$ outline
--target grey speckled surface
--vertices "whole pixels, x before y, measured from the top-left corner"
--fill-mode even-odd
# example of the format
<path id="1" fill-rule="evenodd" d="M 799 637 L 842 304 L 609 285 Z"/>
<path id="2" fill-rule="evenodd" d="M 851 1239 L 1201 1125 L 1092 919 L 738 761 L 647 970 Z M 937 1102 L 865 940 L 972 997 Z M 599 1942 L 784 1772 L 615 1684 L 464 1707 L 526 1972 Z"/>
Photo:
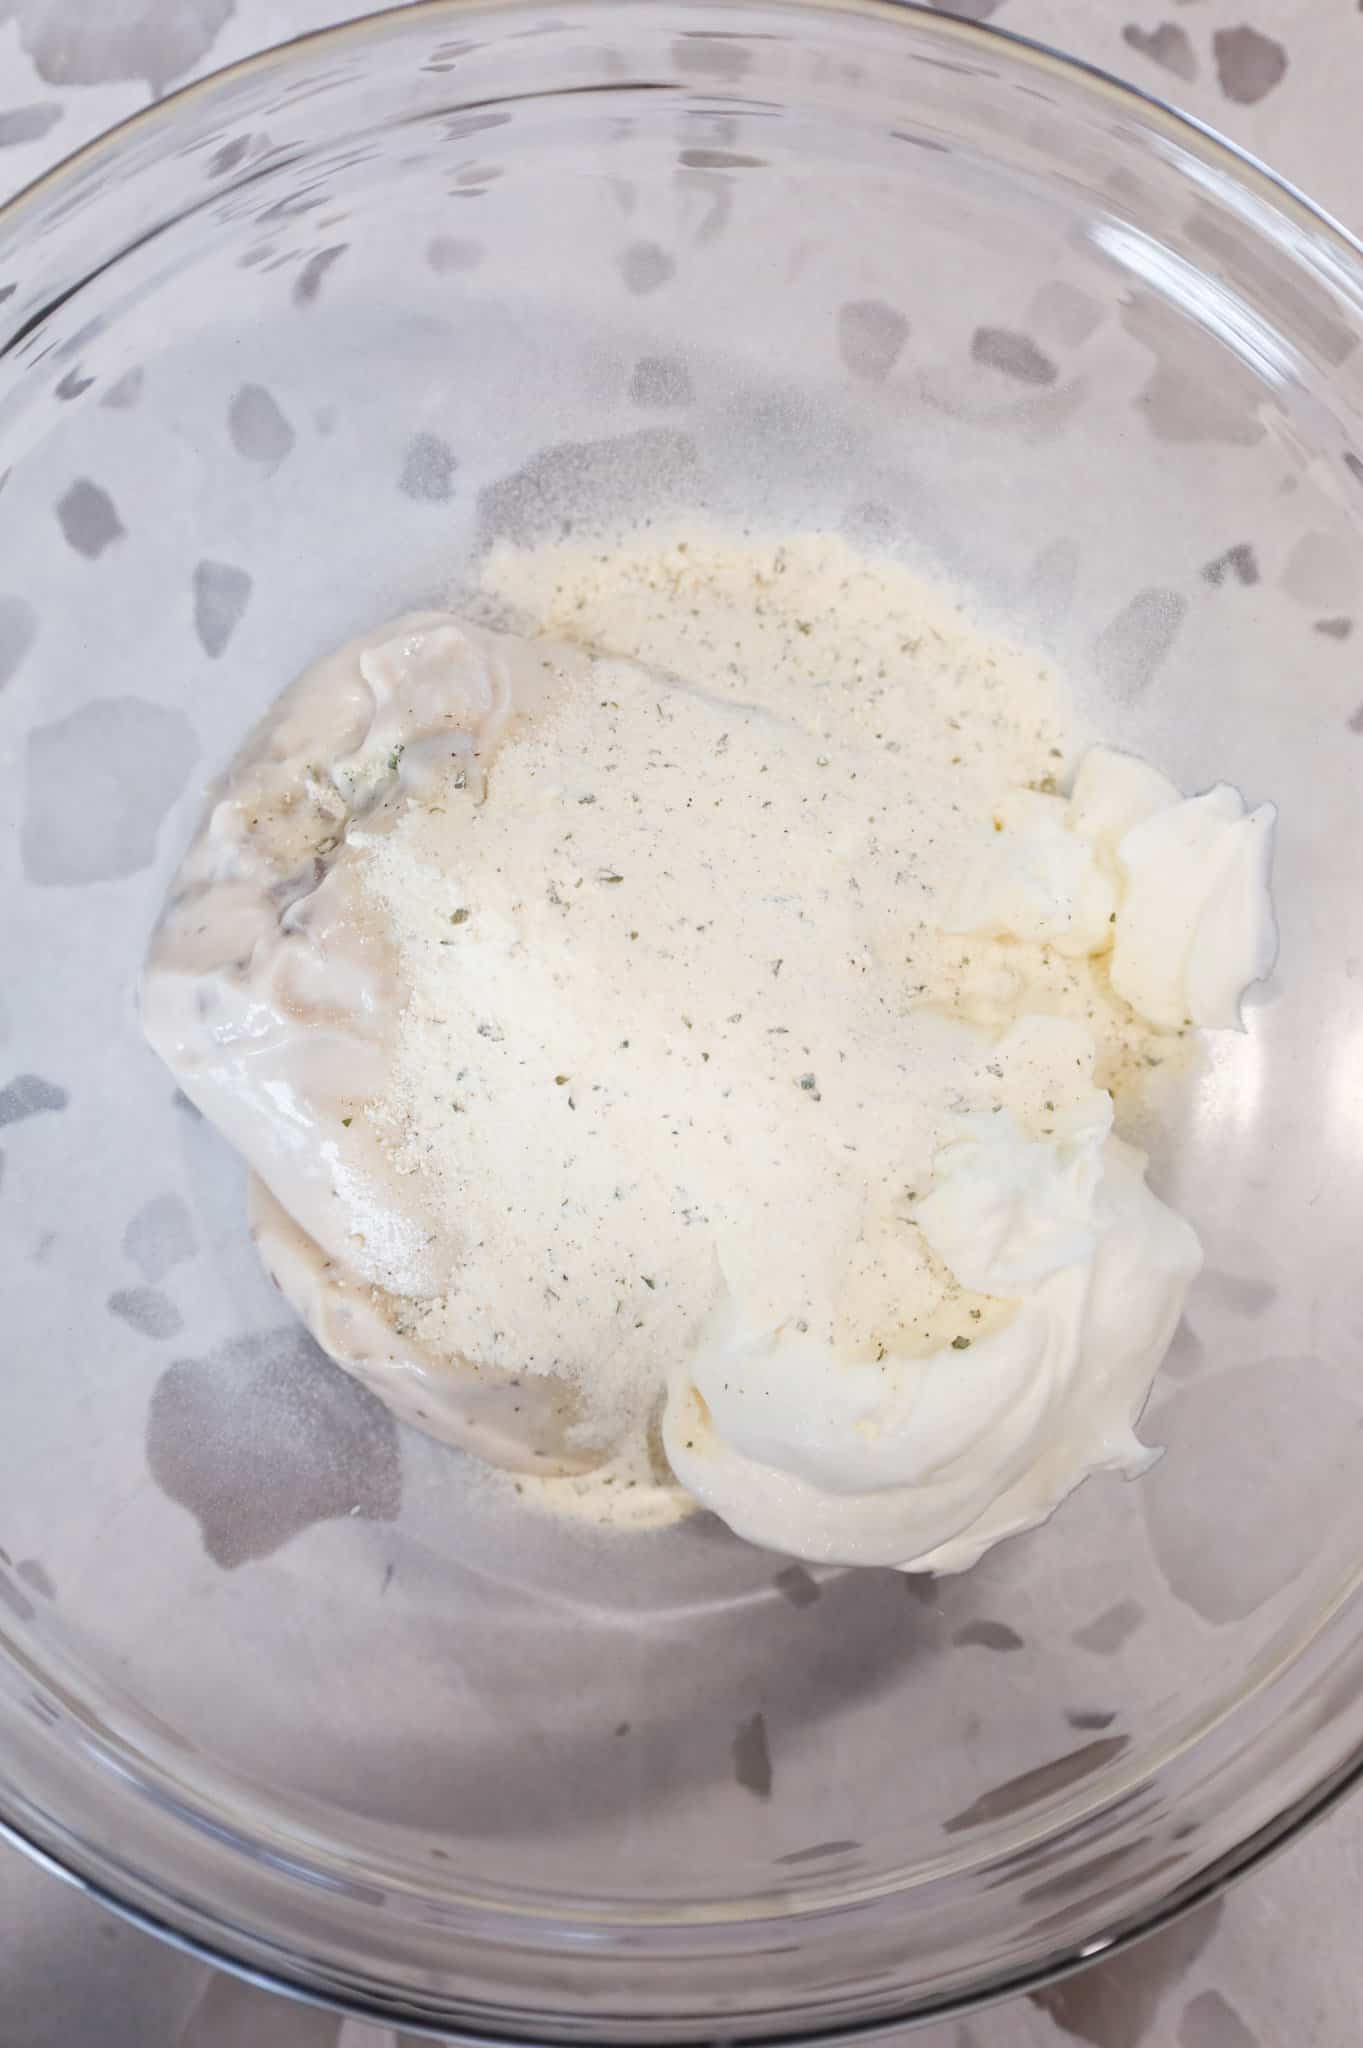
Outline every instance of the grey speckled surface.
<path id="1" fill-rule="evenodd" d="M 1363 1811 L 1355 1802 L 1233 1892 L 1132 1952 L 1044 1993 L 914 2035 L 924 2048 L 1049 2048 L 1074 2040 L 1102 2048 L 1349 2048 L 1360 2039 L 1363 1975 L 1356 1930 L 1363 1885 Z M 1256 152 L 1356 230 L 1363 226 L 1358 177 L 1363 151 L 1358 109 L 1363 13 L 1348 0 L 950 0 L 937 0 L 945 11 L 998 23 L 1074 52 L 1171 99 Z M 291 2006 L 154 1943 L 7 1851 L 0 1854 L 0 2048 L 379 2048 L 392 2034 Z M 0 0 L 0 194 L 16 188 L 79 144 L 165 90 L 273 42 L 361 11 L 338 0 Z M 158 1284 L 194 1247 L 187 1213 L 151 1204 L 130 1223 L 124 1251 L 141 1280 L 109 1303 L 135 1329 L 174 1309 Z M 249 579 L 229 565 L 205 561 L 195 574 L 195 627 L 207 655 L 221 653 L 249 597 Z M 118 511 L 91 486 L 62 509 L 71 544 L 94 557 L 118 531 Z M 0 684 L 23 656 L 32 625 L 19 599 L 0 600 Z M 271 437 L 288 424 L 245 410 L 233 429 L 245 453 L 271 459 Z M 0 1120 L 36 1114 L 51 1104 L 7 1090 Z M 154 752 L 183 779 L 194 765 L 167 732 Z M 43 859 L 60 864 L 81 858 L 80 848 L 47 844 Z M 101 834 L 116 840 L 125 820 L 99 820 Z M 852 338 L 854 345 L 885 348 L 894 337 Z"/>

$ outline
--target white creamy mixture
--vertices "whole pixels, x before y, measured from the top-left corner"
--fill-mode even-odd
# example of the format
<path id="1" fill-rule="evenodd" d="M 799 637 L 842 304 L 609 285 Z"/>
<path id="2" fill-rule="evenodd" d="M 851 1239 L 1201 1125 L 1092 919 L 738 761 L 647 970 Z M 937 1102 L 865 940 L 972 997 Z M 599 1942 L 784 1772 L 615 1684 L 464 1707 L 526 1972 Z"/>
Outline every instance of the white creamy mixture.
<path id="1" fill-rule="evenodd" d="M 493 555 L 484 595 L 545 639 L 500 635 L 441 614 L 417 615 L 349 647 L 296 684 L 239 757 L 186 863 L 148 963 L 146 1028 L 190 1095 L 231 1134 L 257 1173 L 253 1220 L 268 1265 L 328 1350 L 422 1425 L 528 1474 L 544 1499 L 628 1521 L 703 1502 L 750 1539 L 812 1559 L 955 1570 L 1046 1514 L 1088 1472 L 1147 1464 L 1133 1428 L 1201 1258 L 1193 1232 L 1145 1187 L 1143 1156 L 1112 1134 L 1112 1077 L 1131 1060 L 1163 1057 L 1161 1031 L 1237 1022 L 1240 991 L 1273 957 L 1266 882 L 1273 819 L 1223 787 L 1190 801 L 1144 764 L 1094 748 L 1073 773 L 1060 688 L 1044 666 L 974 629 L 946 595 L 827 536 L 773 542 L 696 536 Z"/>

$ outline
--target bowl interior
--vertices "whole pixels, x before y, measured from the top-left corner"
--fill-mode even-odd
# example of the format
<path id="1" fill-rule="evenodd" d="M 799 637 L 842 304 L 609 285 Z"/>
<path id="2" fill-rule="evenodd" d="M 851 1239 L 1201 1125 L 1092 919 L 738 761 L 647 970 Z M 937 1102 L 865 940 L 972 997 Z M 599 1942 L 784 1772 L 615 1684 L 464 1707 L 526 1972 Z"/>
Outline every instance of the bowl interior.
<path id="1" fill-rule="evenodd" d="M 52 177 L 0 217 L 0 837 L 8 963 L 0 983 L 0 1234 L 7 1402 L 0 1440 L 0 1775 L 8 1819 L 71 1867 L 181 1931 L 311 1989 L 433 2024 L 634 2038 L 789 2030 L 925 2009 L 1099 1945 L 1195 1888 L 1345 1766 L 1360 1740 L 1350 1595 L 1363 1529 L 1358 1213 L 1363 1213 L 1359 686 L 1350 638 L 1360 591 L 1359 262 L 1341 237 L 1250 168 L 1154 107 L 1025 48 L 891 6 L 419 6 L 294 47 L 180 96 Z M 1153 1145 L 1155 1185 L 1196 1223 L 1209 1255 L 1146 1420 L 1167 1456 L 1140 1485 L 1092 1480 L 1055 1518 L 958 1580 L 807 1570 L 743 1546 L 710 1521 L 613 1542 L 518 1511 L 457 1455 L 398 1427 L 290 1324 L 246 1240 L 241 1169 L 140 1042 L 134 982 L 148 929 L 213 773 L 263 706 L 314 655 L 397 610 L 457 599 L 489 542 L 673 518 L 834 529 L 942 573 L 1069 668 L 1086 728 L 1154 759 L 1190 790 L 1222 777 L 1279 804 L 1280 964 L 1238 1036 L 1209 1045 Z"/>

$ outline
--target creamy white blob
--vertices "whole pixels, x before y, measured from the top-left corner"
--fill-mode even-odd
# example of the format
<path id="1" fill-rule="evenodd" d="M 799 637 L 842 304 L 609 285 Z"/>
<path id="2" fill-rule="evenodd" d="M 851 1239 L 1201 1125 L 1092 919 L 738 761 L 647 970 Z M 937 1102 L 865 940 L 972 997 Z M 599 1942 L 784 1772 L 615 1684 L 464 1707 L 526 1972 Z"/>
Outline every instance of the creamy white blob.
<path id="1" fill-rule="evenodd" d="M 1068 955 L 1095 956 L 1110 951 L 1111 984 L 1140 1016 L 1159 1028 L 1240 1028 L 1240 1000 L 1247 988 L 1270 972 L 1278 948 L 1269 885 L 1276 811 L 1270 803 L 1249 812 L 1240 793 L 1224 783 L 1189 799 L 1151 766 L 1105 747 L 1094 747 L 1080 764 L 1071 799 L 1022 789 L 1001 795 L 946 917 L 952 930 L 1052 945 Z"/>
<path id="2" fill-rule="evenodd" d="M 507 1466 L 576 1463 L 564 1440 L 572 1407 L 561 1384 L 515 1385 L 480 1361 L 430 1355 L 408 1337 L 400 1303 L 441 1282 L 446 1255 L 362 1109 L 385 1084 L 407 992 L 389 929 L 361 889 L 361 856 L 415 803 L 456 784 L 471 801 L 502 731 L 586 661 L 570 648 L 494 634 L 436 612 L 411 615 L 326 657 L 281 696 L 212 793 L 200 831 L 184 860 L 150 947 L 142 991 L 143 1028 L 192 1101 L 223 1131 L 252 1167 L 252 1226 L 267 1266 L 325 1348 L 408 1418 Z"/>
<path id="3" fill-rule="evenodd" d="M 1269 813 L 1231 816 L 1223 792 L 1187 804 L 1153 769 L 1095 749 L 1061 799 L 1070 757 L 1063 695 L 1045 665 L 971 626 L 952 597 L 826 536 L 767 542 L 705 536 L 495 554 L 484 590 L 534 638 L 422 613 L 349 645 L 298 682 L 254 735 L 214 797 L 153 944 L 145 985 L 146 1029 L 187 1090 L 254 1168 L 253 1224 L 269 1269 L 329 1352 L 420 1425 L 536 1479 L 526 1496 L 628 1524 L 705 1503 L 750 1539 L 811 1558 L 953 1570 L 1044 1515 L 1090 1470 L 1141 1468 L 1133 1426 L 1199 1260 L 1193 1233 L 1145 1187 L 1145 1159 L 1111 1133 L 1115 1076 L 1159 1057 L 1148 1026 L 1234 1008 L 1246 959 L 1261 960 Z M 1179 919 L 1151 910 L 1175 876 Z"/>
<path id="4" fill-rule="evenodd" d="M 854 1363 L 839 1358 L 814 1335 L 755 1325 L 726 1287 L 702 1335 L 696 1359 L 675 1376 L 664 1432 L 669 1458 L 684 1483 L 742 1534 L 813 1560 L 943 1571 L 965 1569 L 999 1538 L 1035 1525 L 1089 1472 L 1139 1473 L 1152 1459 L 1133 1429 L 1202 1258 L 1193 1230 L 1144 1186 L 1145 1156 L 1111 1135 L 1112 1098 L 1091 1086 L 1093 1044 L 1084 1028 L 1038 1016 L 1005 1037 L 984 1070 L 997 1078 L 993 1108 L 968 1112 L 936 1159 L 931 1190 L 913 1209 L 915 1225 L 949 1273 L 977 1296 L 975 1333 L 919 1352 Z M 1038 1080 L 1053 1092 L 1037 1104 Z"/>

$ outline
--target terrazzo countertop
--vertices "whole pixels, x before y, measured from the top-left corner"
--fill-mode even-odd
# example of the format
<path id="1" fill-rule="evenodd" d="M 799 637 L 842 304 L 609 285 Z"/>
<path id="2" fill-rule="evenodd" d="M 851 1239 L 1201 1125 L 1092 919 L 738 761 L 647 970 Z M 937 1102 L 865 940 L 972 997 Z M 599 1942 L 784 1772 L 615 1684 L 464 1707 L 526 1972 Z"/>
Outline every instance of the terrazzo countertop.
<path id="1" fill-rule="evenodd" d="M 1355 2048 L 1363 2021 L 1363 1960 L 1357 1935 L 1363 1887 L 1363 1807 L 1354 1801 L 1236 1889 L 1136 1948 L 1046 1991 L 913 2034 L 921 2048 L 1054 2048 L 1068 2039 L 1108 2048 Z M 1363 69 L 1363 9 L 1353 0 L 1159 0 L 1144 9 L 1128 0 L 936 0 L 943 10 L 1007 27 L 1076 54 L 1168 98 L 1255 152 L 1357 231 L 1363 231 L 1358 83 Z M 12 1852 L 0 1850 L 0 2048 L 307 2048 L 385 2048 L 401 2036 L 279 2000 L 150 1940 Z M 0 0 L 0 196 L 7 195 L 92 136 L 167 90 L 274 42 L 368 10 L 337 0 Z"/>

